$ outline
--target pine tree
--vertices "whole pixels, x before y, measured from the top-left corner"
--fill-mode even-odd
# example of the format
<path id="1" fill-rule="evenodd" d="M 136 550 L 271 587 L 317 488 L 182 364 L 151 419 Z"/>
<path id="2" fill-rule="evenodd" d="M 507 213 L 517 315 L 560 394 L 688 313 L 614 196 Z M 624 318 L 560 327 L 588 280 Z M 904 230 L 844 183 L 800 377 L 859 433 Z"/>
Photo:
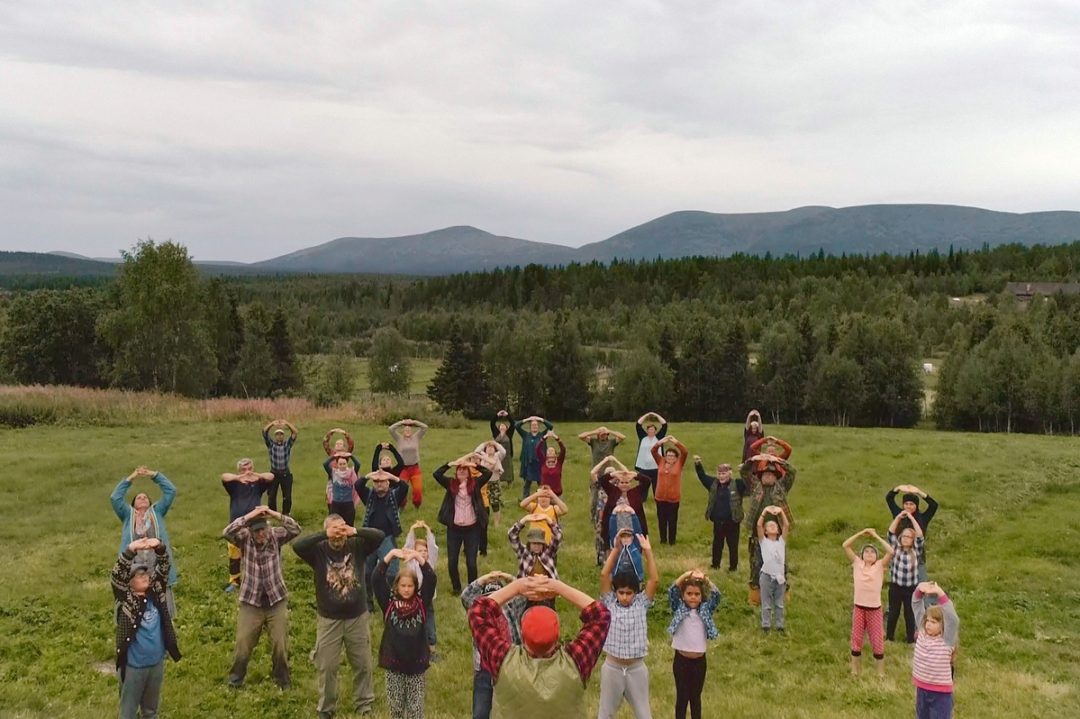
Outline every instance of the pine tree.
<path id="1" fill-rule="evenodd" d="M 281 306 L 275 310 L 274 316 L 266 337 L 273 356 L 274 368 L 271 383 L 271 392 L 283 392 L 291 390 L 303 390 L 303 379 L 298 366 L 297 360 L 289 330 L 286 312 Z"/>
<path id="2" fill-rule="evenodd" d="M 478 353 L 464 341 L 459 324 L 455 321 L 451 324 L 448 345 L 443 360 L 427 390 L 428 396 L 439 405 L 442 410 L 448 412 L 463 411 L 475 405 L 469 396 L 469 392 L 473 390 L 472 383 L 484 376 L 481 362 L 479 371 L 476 367 Z"/>
<path id="3" fill-rule="evenodd" d="M 559 312 L 555 318 L 552 341 L 548 348 L 546 364 L 545 411 L 549 416 L 560 419 L 576 419 L 584 417 L 590 398 L 589 380 L 590 368 L 581 350 L 579 333 L 576 326 L 568 322 L 565 313 Z"/>
<path id="4" fill-rule="evenodd" d="M 244 343 L 240 351 L 239 358 L 231 379 L 233 393 L 238 396 L 251 397 L 265 397 L 270 395 L 275 369 L 274 355 L 268 340 L 268 325 L 265 307 L 257 302 L 248 307 L 244 330 Z"/>
<path id="5" fill-rule="evenodd" d="M 215 353 L 219 376 L 212 391 L 219 396 L 229 394 L 232 386 L 232 377 L 240 358 L 240 352 L 244 342 L 244 326 L 239 311 L 235 292 L 225 286 L 224 281 L 220 278 L 212 278 L 207 286 L 206 308 L 211 342 Z"/>

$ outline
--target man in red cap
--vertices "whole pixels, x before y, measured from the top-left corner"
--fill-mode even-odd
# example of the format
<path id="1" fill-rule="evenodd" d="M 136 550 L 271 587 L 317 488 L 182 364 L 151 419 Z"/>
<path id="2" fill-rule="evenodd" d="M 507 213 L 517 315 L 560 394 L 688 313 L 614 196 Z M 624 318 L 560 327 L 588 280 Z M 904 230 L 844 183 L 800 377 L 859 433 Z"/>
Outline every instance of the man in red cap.
<path id="1" fill-rule="evenodd" d="M 478 598 L 469 610 L 468 619 L 480 657 L 481 667 L 493 677 L 494 685 L 491 719 L 549 719 L 558 713 L 573 717 L 585 716 L 585 686 L 606 640 L 610 619 L 608 609 L 588 595 L 560 581 L 543 576 L 521 577 L 488 596 Z M 582 627 L 575 639 L 565 644 L 559 642 L 559 620 L 555 611 L 545 606 L 533 606 L 524 613 L 521 620 L 521 645 L 512 644 L 509 626 L 500 606 L 519 595 L 537 603 L 559 595 L 581 610 Z"/>

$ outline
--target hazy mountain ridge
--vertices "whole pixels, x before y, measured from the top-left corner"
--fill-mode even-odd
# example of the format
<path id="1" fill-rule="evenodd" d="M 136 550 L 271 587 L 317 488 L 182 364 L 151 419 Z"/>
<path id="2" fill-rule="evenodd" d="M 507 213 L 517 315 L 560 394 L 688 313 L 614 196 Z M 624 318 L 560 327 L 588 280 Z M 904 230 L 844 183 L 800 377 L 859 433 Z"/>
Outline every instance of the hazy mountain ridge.
<path id="1" fill-rule="evenodd" d="M 764 255 L 807 254 L 823 249 L 827 254 L 904 254 L 953 248 L 969 250 L 1009 243 L 1032 244 L 1060 244 L 1080 241 L 1080 211 L 1008 213 L 963 206 L 916 204 L 890 204 L 839 208 L 808 206 L 781 212 L 723 214 L 700 211 L 677 211 L 626 230 L 601 241 L 575 248 L 497 235 L 469 226 L 457 226 L 401 237 L 344 237 L 253 264 L 221 262 L 196 262 L 207 274 L 342 273 L 437 275 L 534 263 L 552 265 L 598 260 L 670 258 L 696 255 L 727 256 L 736 253 Z M 96 260 L 65 252 L 40 255 L 40 270 L 29 257 L 38 253 L 0 253 L 0 274 L 110 274 L 112 260 Z"/>

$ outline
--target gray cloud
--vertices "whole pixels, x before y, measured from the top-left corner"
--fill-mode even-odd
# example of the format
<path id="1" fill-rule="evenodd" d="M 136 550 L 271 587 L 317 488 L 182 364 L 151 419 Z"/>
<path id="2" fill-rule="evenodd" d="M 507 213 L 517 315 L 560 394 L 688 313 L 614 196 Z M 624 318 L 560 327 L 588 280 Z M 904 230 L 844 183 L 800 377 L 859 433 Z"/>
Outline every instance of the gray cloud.
<path id="1" fill-rule="evenodd" d="M 671 210 L 762 211 L 803 205 L 917 201 L 970 204 L 1005 210 L 1073 209 L 1080 189 L 1080 135 L 1080 15 L 1069 2 L 891 1 L 859 3 L 763 1 L 491 2 L 186 3 L 174 6 L 121 3 L 0 3 L 0 209 L 5 219 L 1 249 L 60 249 L 110 255 L 141 237 L 176 238 L 202 259 L 260 259 L 341 236 L 407 234 L 455 224 L 473 224 L 500 234 L 572 244 L 594 241 Z"/>

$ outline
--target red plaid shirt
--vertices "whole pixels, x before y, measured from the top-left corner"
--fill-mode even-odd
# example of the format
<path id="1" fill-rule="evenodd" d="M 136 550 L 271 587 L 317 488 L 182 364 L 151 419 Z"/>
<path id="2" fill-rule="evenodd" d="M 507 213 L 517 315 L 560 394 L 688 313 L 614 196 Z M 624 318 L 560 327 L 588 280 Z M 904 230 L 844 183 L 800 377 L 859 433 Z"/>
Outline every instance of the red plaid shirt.
<path id="1" fill-rule="evenodd" d="M 243 574 L 239 597 L 239 601 L 255 606 L 264 606 L 262 599 L 266 599 L 265 606 L 272 606 L 287 598 L 287 591 L 283 577 L 281 559 L 281 547 L 299 535 L 301 531 L 299 524 L 290 516 L 282 516 L 282 526 L 270 528 L 269 535 L 264 545 L 259 548 L 246 525 L 246 517 L 240 517 L 228 525 L 223 532 L 224 536 L 241 550 Z"/>
<path id="2" fill-rule="evenodd" d="M 469 623 L 480 657 L 481 668 L 490 673 L 493 679 L 497 679 L 500 668 L 512 645 L 508 623 L 498 603 L 487 597 L 478 597 L 468 612 Z M 580 616 L 582 627 L 575 639 L 562 645 L 562 650 L 574 661 L 583 682 L 587 682 L 597 661 L 606 639 L 610 622 L 610 611 L 599 602 L 595 601 L 582 610 Z"/>

